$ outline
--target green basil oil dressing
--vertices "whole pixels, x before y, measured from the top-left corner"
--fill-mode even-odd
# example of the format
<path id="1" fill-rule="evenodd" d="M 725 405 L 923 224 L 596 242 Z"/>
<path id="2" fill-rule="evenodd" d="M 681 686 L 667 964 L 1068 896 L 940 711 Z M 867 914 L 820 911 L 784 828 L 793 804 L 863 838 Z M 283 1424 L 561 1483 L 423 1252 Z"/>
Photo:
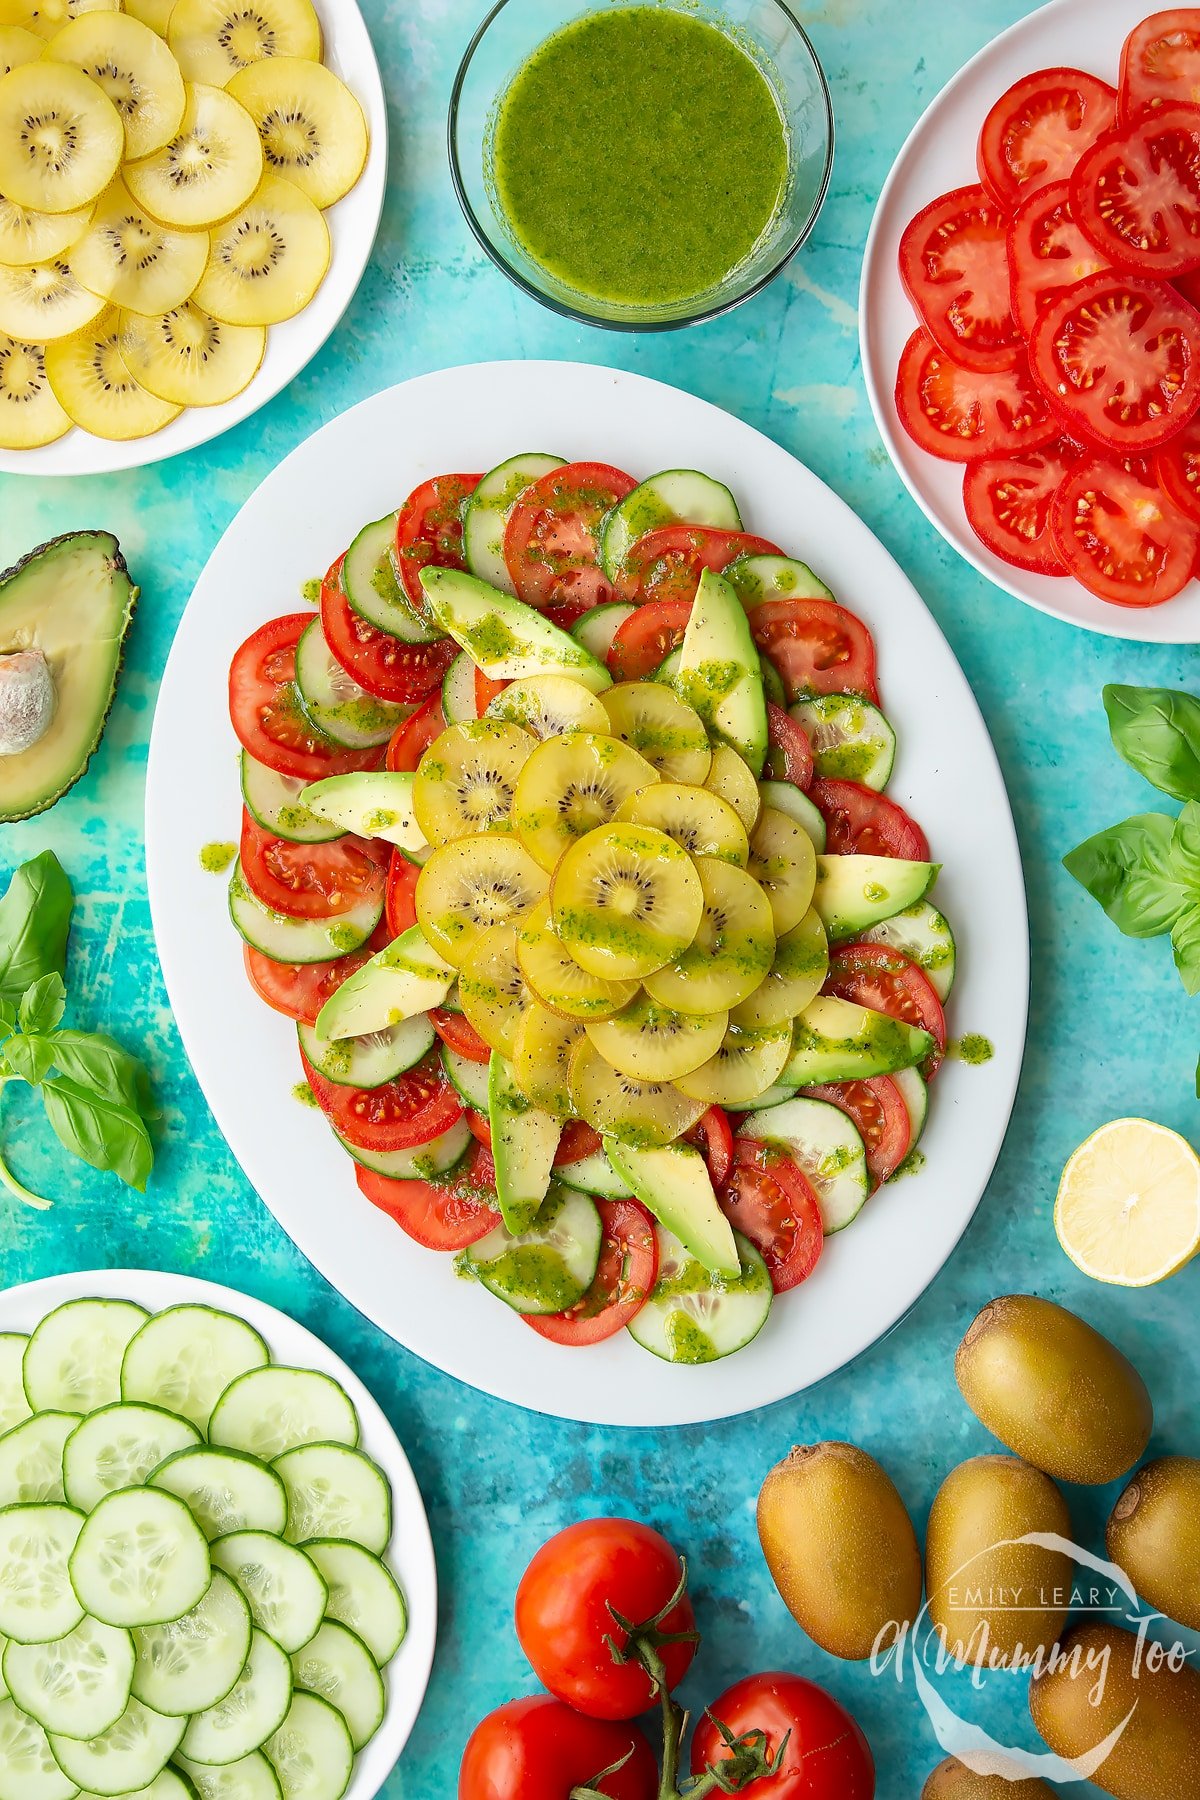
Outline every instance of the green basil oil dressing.
<path id="1" fill-rule="evenodd" d="M 223 873 L 230 865 L 237 854 L 237 844 L 230 842 L 212 842 L 202 847 L 199 853 L 200 866 L 207 872 L 215 874 Z"/>
<path id="2" fill-rule="evenodd" d="M 747 52 L 719 27 L 691 14 L 647 5 L 629 5 L 589 14 L 551 36 L 523 65 L 500 101 L 492 133 L 490 164 L 497 200 L 514 237 L 534 261 L 570 289 L 613 304 L 654 306 L 687 301 L 715 288 L 750 255 L 780 208 L 788 184 L 789 152 L 787 128 L 767 77 Z"/>
<path id="3" fill-rule="evenodd" d="M 319 605 L 321 600 L 322 582 L 319 578 L 314 577 L 307 580 L 302 584 L 300 592 L 303 600 L 312 605 Z"/>
<path id="4" fill-rule="evenodd" d="M 949 1054 L 970 1065 L 978 1066 L 990 1061 L 994 1055 L 994 1046 L 988 1038 L 976 1033 L 971 1033 L 951 1042 L 948 1048 Z"/>

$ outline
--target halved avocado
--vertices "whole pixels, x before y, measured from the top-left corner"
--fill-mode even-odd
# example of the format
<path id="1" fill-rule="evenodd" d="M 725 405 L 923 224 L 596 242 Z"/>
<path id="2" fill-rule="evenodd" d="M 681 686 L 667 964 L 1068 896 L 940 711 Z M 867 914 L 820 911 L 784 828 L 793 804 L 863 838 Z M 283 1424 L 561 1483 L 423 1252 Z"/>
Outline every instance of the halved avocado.
<path id="1" fill-rule="evenodd" d="M 14 720 L 5 718 L 5 708 L 21 705 L 16 681 L 5 682 L 7 658 L 20 653 L 22 674 L 37 666 L 27 654 L 41 652 L 51 691 L 41 712 L 47 723 L 35 722 L 36 735 L 27 747 L 0 753 L 0 820 L 15 821 L 48 809 L 82 777 L 102 735 L 113 700 L 126 635 L 138 597 L 115 536 L 102 530 L 67 534 L 36 548 L 0 578 L 0 743 L 12 741 Z M 24 705 L 29 701 L 29 681 L 22 680 Z"/>

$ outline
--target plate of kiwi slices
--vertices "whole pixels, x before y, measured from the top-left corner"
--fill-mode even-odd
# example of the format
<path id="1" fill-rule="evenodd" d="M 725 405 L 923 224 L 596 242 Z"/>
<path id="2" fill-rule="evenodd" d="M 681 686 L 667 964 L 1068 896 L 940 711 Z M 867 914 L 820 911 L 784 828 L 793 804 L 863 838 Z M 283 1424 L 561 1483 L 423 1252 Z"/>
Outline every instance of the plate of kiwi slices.
<path id="1" fill-rule="evenodd" d="M 0 25 L 0 471 L 46 475 L 94 474 L 151 463 L 205 443 L 264 405 L 301 370 L 332 332 L 362 278 L 377 232 L 386 183 L 387 121 L 380 73 L 363 18 L 351 0 L 138 0 L 83 11 L 65 0 L 7 0 Z M 29 119 L 38 119 L 37 144 L 27 142 Z"/>
<path id="2" fill-rule="evenodd" d="M 379 394 L 331 422 L 288 457 L 245 504 L 202 573 L 171 649 L 150 744 L 146 828 L 149 898 L 167 989 L 187 1052 L 220 1127 L 258 1194 L 326 1278 L 379 1327 L 443 1371 L 508 1401 L 567 1418 L 624 1425 L 696 1423 L 792 1396 L 852 1359 L 894 1326 L 941 1269 L 979 1204 L 1006 1132 L 1024 1051 L 1029 936 L 1019 853 L 998 763 L 968 683 L 919 595 L 862 521 L 789 453 L 714 406 L 642 377 L 584 365 L 511 362 L 440 371 Z"/>

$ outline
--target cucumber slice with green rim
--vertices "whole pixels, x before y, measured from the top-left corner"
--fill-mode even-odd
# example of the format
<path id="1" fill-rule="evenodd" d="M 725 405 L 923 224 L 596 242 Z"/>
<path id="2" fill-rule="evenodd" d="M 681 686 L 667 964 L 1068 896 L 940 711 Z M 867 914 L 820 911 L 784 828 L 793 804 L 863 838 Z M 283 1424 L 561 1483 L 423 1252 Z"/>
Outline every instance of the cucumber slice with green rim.
<path id="1" fill-rule="evenodd" d="M 480 1063 L 459 1054 L 443 1043 L 441 1054 L 441 1060 L 446 1074 L 452 1085 L 468 1107 L 487 1118 L 489 1107 L 489 1063 Z"/>
<path id="2" fill-rule="evenodd" d="M 381 839 L 399 849 L 409 859 L 421 859 L 431 851 L 412 813 L 413 774 L 401 771 L 373 770 L 331 776 L 303 787 L 304 803 L 323 818 L 360 837 Z"/>
<path id="3" fill-rule="evenodd" d="M 273 1366 L 254 1370 L 231 1383 L 214 1408 L 208 1429 L 212 1445 L 243 1450 L 267 1463 L 295 1446 L 310 1443 L 357 1445 L 360 1432 L 358 1417 L 351 1400 L 333 1379 L 319 1371 Z"/>
<path id="4" fill-rule="evenodd" d="M 928 1111 L 928 1088 L 925 1080 L 917 1068 L 895 1071 L 890 1078 L 898 1088 L 909 1115 L 910 1127 L 909 1152 L 915 1149 L 923 1133 Z"/>
<path id="5" fill-rule="evenodd" d="M 185 1504 L 177 1497 L 157 1489 L 135 1488 L 108 1494 L 87 1518 L 70 1555 L 70 1579 L 82 1608 L 105 1623 L 129 1627 L 162 1624 L 180 1618 L 194 1607 L 209 1587 L 211 1572 L 207 1541 Z"/>
<path id="6" fill-rule="evenodd" d="M 282 1800 L 282 1793 L 274 1769 L 259 1749 L 228 1765 L 204 1765 L 190 1761 L 180 1753 L 176 1753 L 175 1764 L 192 1786 L 199 1800 Z"/>
<path id="7" fill-rule="evenodd" d="M 790 716 L 804 728 L 813 750 L 815 771 L 820 778 L 845 779 L 882 792 L 891 777 L 896 752 L 896 733 L 880 710 L 868 701 L 855 695 L 833 695 L 814 696 L 791 706 Z"/>
<path id="8" fill-rule="evenodd" d="M 307 1553 L 266 1531 L 238 1530 L 214 1542 L 211 1547 L 212 1562 L 234 1580 L 249 1605 L 253 1622 L 290 1654 L 312 1638 L 325 1615 L 331 1595 L 323 1573 Z"/>
<path id="9" fill-rule="evenodd" d="M 791 599 L 834 600 L 833 592 L 802 562 L 788 557 L 765 554 L 741 558 L 734 562 L 725 573 L 744 605 L 749 609 L 765 601 Z"/>
<path id="10" fill-rule="evenodd" d="M 196 1788 L 183 1773 L 169 1763 L 148 1786 L 122 1797 L 122 1800 L 197 1800 Z M 77 1800 L 96 1800 L 96 1796 L 86 1795 L 81 1792 Z"/>
<path id="11" fill-rule="evenodd" d="M 349 1784 L 353 1768 L 354 1750 L 348 1726 L 340 1713 L 328 1701 L 303 1690 L 295 1693 L 286 1718 L 264 1747 L 278 1778 L 284 1800 L 340 1800 Z"/>
<path id="12" fill-rule="evenodd" d="M 365 1644 L 378 1665 L 383 1666 L 395 1655 L 407 1632 L 407 1609 L 402 1590 L 384 1561 L 355 1543 L 329 1539 L 308 1540 L 302 1547 L 327 1584 L 326 1616 L 349 1627 Z"/>
<path id="13" fill-rule="evenodd" d="M 397 578 L 394 565 L 398 513 L 393 513 L 366 526 L 357 534 L 345 556 L 341 576 L 343 592 L 350 606 L 358 615 L 389 635 L 410 643 L 430 643 L 437 635 L 414 610 Z"/>
<path id="14" fill-rule="evenodd" d="M 47 1644 L 19 1645 L 9 1642 L 4 1652 L 4 1680 L 15 1703 L 47 1732 L 84 1740 L 108 1730 L 123 1714 L 130 1698 L 135 1656 L 133 1641 L 128 1631 L 85 1617 L 72 1632 Z"/>
<path id="15" fill-rule="evenodd" d="M 153 1471 L 146 1485 L 172 1493 L 184 1501 L 209 1541 L 246 1529 L 281 1534 L 286 1525 L 288 1500 L 282 1482 L 269 1466 L 244 1452 L 201 1445 L 172 1454 Z"/>
<path id="16" fill-rule="evenodd" d="M 299 799 L 307 783 L 300 778 L 283 775 L 258 762 L 244 749 L 241 754 L 241 787 L 244 804 L 253 819 L 265 830 L 288 841 L 310 843 L 331 841 L 344 834 L 343 827 L 315 813 Z"/>
<path id="17" fill-rule="evenodd" d="M 609 602 L 591 609 L 574 624 L 571 634 L 600 662 L 606 662 L 615 635 L 620 626 L 637 610 L 636 606 L 620 602 Z"/>
<path id="18" fill-rule="evenodd" d="M 631 1197 L 632 1188 L 613 1168 L 606 1155 L 600 1150 L 575 1162 L 558 1166 L 555 1170 L 555 1179 L 562 1185 L 591 1196 L 612 1200 Z"/>
<path id="19" fill-rule="evenodd" d="M 297 1689 L 323 1696 L 340 1712 L 348 1727 L 355 1752 L 362 1750 L 380 1728 L 386 1708 L 386 1694 L 383 1678 L 367 1647 L 351 1630 L 336 1621 L 326 1620 L 310 1642 L 293 1654 L 292 1663 Z"/>
<path id="20" fill-rule="evenodd" d="M 741 1349 L 759 1333 L 770 1311 L 773 1295 L 770 1276 L 758 1250 L 742 1234 L 734 1233 L 741 1273 L 734 1280 L 709 1272 L 664 1225 L 655 1224 L 660 1269 L 655 1286 L 627 1329 L 640 1346 L 667 1362 L 692 1365 L 716 1361 Z"/>
<path id="21" fill-rule="evenodd" d="M 66 1442 L 80 1423 L 79 1414 L 50 1411 L 36 1414 L 0 1437 L 0 1506 L 64 1501 L 63 1456 Z"/>
<path id="22" fill-rule="evenodd" d="M 78 1785 L 63 1773 L 54 1757 L 47 1735 L 35 1721 L 20 1710 L 11 1699 L 0 1700 L 0 1800 L 74 1800 L 79 1791 Z"/>
<path id="23" fill-rule="evenodd" d="M 69 1564 L 85 1523 L 84 1515 L 61 1503 L 10 1506 L 0 1511 L 0 1632 L 17 1644 L 44 1644 L 70 1634 L 81 1621 L 86 1609 L 74 1590 Z"/>
<path id="24" fill-rule="evenodd" d="M 899 950 L 921 968 L 944 1005 L 953 987 L 956 967 L 956 946 L 951 928 L 942 913 L 928 901 L 920 900 L 860 934 L 863 941 L 884 944 Z"/>
<path id="25" fill-rule="evenodd" d="M 98 1409 L 82 1421 L 65 1444 L 63 1459 L 64 1490 L 68 1503 L 84 1513 L 90 1512 L 107 1493 L 143 1485 L 150 1473 L 170 1455 L 200 1443 L 200 1433 L 189 1421 L 161 1408 L 140 1403 L 118 1402 Z"/>
<path id="26" fill-rule="evenodd" d="M 310 1065 L 335 1084 L 359 1088 L 374 1088 L 382 1085 L 409 1069 L 426 1056 L 438 1038 L 426 1015 L 420 1014 L 365 1036 L 333 1040 L 320 1036 L 314 1026 L 301 1023 L 297 1027 L 300 1046 Z"/>
<path id="27" fill-rule="evenodd" d="M 562 458 L 542 453 L 524 453 L 508 459 L 486 474 L 467 502 L 463 520 L 463 549 L 468 569 L 475 576 L 506 592 L 513 593 L 515 589 L 503 555 L 503 540 L 508 517 L 520 496 L 535 481 L 565 464 Z"/>
<path id="28" fill-rule="evenodd" d="M 162 1715 L 185 1718 L 216 1705 L 233 1689 L 249 1657 L 252 1625 L 249 1606 L 237 1585 L 218 1568 L 204 1596 L 188 1614 L 170 1624 L 140 1629 L 135 1636 L 136 1656 L 131 1687 L 135 1698 Z"/>
<path id="29" fill-rule="evenodd" d="M 757 1112 L 778 1106 L 795 1097 L 798 1091 L 795 1086 L 778 1084 L 772 1086 L 752 1101 L 733 1103 L 725 1103 L 724 1111 L 737 1113 Z"/>
<path id="30" fill-rule="evenodd" d="M 0 1633 L 0 1699 L 8 1698 L 9 1690 L 3 1676 L 3 1655 L 7 1648 L 9 1640 Z"/>
<path id="31" fill-rule="evenodd" d="M 52 1410 L 85 1414 L 121 1398 L 120 1369 L 126 1345 L 149 1316 L 144 1308 L 123 1300 L 89 1298 L 66 1302 L 47 1315 L 31 1334 L 23 1359 L 23 1379 L 28 1403 L 35 1413 Z"/>
<path id="32" fill-rule="evenodd" d="M 464 1253 L 465 1264 L 488 1290 L 520 1314 L 548 1314 L 570 1309 L 591 1284 L 597 1269 L 603 1234 L 599 1215 L 590 1197 L 571 1190 L 553 1186 L 530 1229 L 515 1236 L 499 1225 Z"/>
<path id="33" fill-rule="evenodd" d="M 476 693 L 476 665 L 466 651 L 461 651 L 447 669 L 442 685 L 442 710 L 448 725 L 474 721 L 479 718 Z"/>
<path id="34" fill-rule="evenodd" d="M 780 1145 L 798 1164 L 816 1192 L 826 1236 L 842 1229 L 855 1218 L 872 1190 L 862 1138 L 850 1119 L 833 1104 L 803 1096 L 786 1104 L 752 1114 L 739 1128 L 741 1136 Z"/>
<path id="35" fill-rule="evenodd" d="M 367 1152 L 339 1138 L 339 1142 L 356 1163 L 392 1179 L 415 1179 L 431 1181 L 449 1173 L 462 1161 L 475 1141 L 465 1121 L 461 1119 L 443 1134 L 410 1150 L 390 1152 Z"/>
<path id="36" fill-rule="evenodd" d="M 295 651 L 295 682 L 303 710 L 316 730 L 334 742 L 350 749 L 365 749 L 385 744 L 409 709 L 380 699 L 363 688 L 332 655 L 323 633 L 319 618 L 303 631 Z"/>
<path id="37" fill-rule="evenodd" d="M 0 1434 L 7 1432 L 14 1426 L 29 1418 L 32 1410 L 24 1390 L 22 1370 L 23 1354 L 29 1339 L 22 1333 L 2 1333 L 0 1337 Z"/>
<path id="38" fill-rule="evenodd" d="M 609 581 L 616 579 L 632 544 L 645 533 L 667 524 L 682 523 L 730 531 L 742 531 L 742 521 L 735 499 L 728 488 L 696 470 L 676 469 L 658 473 L 641 483 L 607 515 L 601 543 L 601 559 Z"/>
<path id="39" fill-rule="evenodd" d="M 182 1304 L 166 1309 L 150 1318 L 127 1347 L 121 1370 L 122 1398 L 157 1405 L 189 1419 L 201 1432 L 207 1433 L 213 1405 L 234 1379 L 268 1363 L 271 1355 L 263 1338 L 245 1321 L 229 1313 L 198 1304 Z"/>
<path id="40" fill-rule="evenodd" d="M 827 830 L 824 817 L 809 796 L 789 782 L 771 780 L 759 784 L 762 804 L 784 813 L 802 827 L 812 840 L 818 854 L 824 853 L 827 839 Z"/>
<path id="41" fill-rule="evenodd" d="M 331 961 L 361 947 L 372 934 L 382 915 L 384 901 L 364 901 L 346 913 L 323 919 L 294 918 L 267 908 L 251 893 L 242 876 L 239 859 L 235 862 L 229 889 L 229 909 L 232 922 L 245 941 L 275 961 L 304 964 Z"/>
<path id="42" fill-rule="evenodd" d="M 386 1477 L 376 1464 L 362 1452 L 337 1443 L 303 1444 L 280 1455 L 273 1466 L 283 1481 L 288 1494 L 289 1516 L 285 1540 L 296 1545 L 312 1538 L 330 1538 L 349 1541 L 380 1555 L 391 1537 L 391 1491 Z"/>
<path id="43" fill-rule="evenodd" d="M 85 1742 L 51 1734 L 49 1740 L 55 1758 L 63 1772 L 89 1794 L 118 1798 L 146 1788 L 165 1768 L 183 1736 L 185 1720 L 161 1716 L 132 1697 L 124 1713 L 107 1731 Z"/>
<path id="44" fill-rule="evenodd" d="M 190 1763 L 226 1765 L 237 1761 L 262 1748 L 286 1716 L 292 1698 L 293 1680 L 291 1662 L 279 1646 L 264 1632 L 256 1628 L 252 1631 L 249 1655 L 241 1674 L 230 1692 L 214 1706 L 196 1714 L 188 1722 L 179 1748 Z"/>

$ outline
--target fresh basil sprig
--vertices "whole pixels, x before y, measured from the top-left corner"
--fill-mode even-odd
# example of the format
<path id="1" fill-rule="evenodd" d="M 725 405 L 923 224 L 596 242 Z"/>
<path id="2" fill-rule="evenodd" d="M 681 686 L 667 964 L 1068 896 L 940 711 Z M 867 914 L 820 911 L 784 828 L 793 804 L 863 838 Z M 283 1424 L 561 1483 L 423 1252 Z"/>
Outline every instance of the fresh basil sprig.
<path id="1" fill-rule="evenodd" d="M 143 1191 L 153 1165 L 153 1146 L 147 1122 L 156 1115 L 148 1074 L 143 1064 L 108 1035 L 61 1027 L 67 1004 L 65 963 L 73 900 L 70 884 L 55 855 L 47 850 L 18 869 L 0 905 L 0 1093 L 7 1082 L 19 1079 L 40 1093 L 48 1122 L 66 1149 L 97 1169 L 115 1172 L 126 1184 Z M 20 1183 L 0 1158 L 0 1181 L 26 1203 L 44 1209 L 49 1203 Z"/>

